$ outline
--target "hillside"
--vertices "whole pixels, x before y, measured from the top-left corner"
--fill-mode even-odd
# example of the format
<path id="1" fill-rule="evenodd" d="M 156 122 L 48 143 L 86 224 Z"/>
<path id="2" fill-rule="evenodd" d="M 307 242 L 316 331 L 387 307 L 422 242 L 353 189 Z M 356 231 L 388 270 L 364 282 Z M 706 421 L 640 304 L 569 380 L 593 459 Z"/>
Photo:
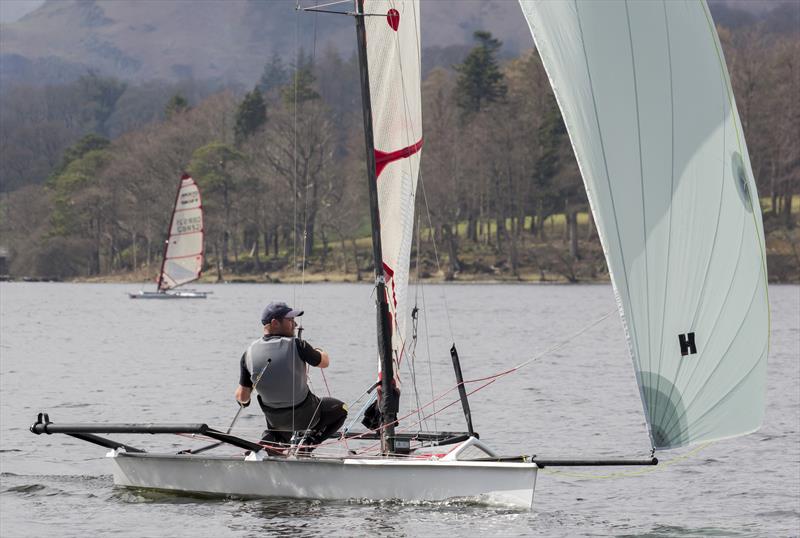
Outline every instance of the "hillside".
<path id="1" fill-rule="evenodd" d="M 91 68 L 103 74 L 140 82 L 153 79 L 176 80 L 216 80 L 226 84 L 252 84 L 260 75 L 267 60 L 275 53 L 290 58 L 297 46 L 310 50 L 333 46 L 346 56 L 352 52 L 354 37 L 353 22 L 349 17 L 295 12 L 293 0 L 232 0 L 224 2 L 162 2 L 158 1 L 120 2 L 101 0 L 50 0 L 17 22 L 2 25 L 0 44 L 3 82 L 44 82 L 55 78 L 58 83 Z M 422 14 L 426 21 L 423 41 L 426 47 L 443 48 L 454 45 L 470 44 L 472 32 L 477 29 L 487 29 L 505 38 L 510 52 L 532 45 L 515 3 L 496 0 L 490 2 L 442 0 L 422 3 Z"/>
<path id="2" fill-rule="evenodd" d="M 275 53 L 289 59 L 300 46 L 311 51 L 333 46 L 347 57 L 353 50 L 353 21 L 349 17 L 295 12 L 295 0 L 236 0 L 199 2 L 146 0 L 132 2 L 105 0 L 47 0 L 42 6 L 13 23 L 0 25 L 0 75 L 4 85 L 19 83 L 41 85 L 73 80 L 90 69 L 98 73 L 137 82 L 153 80 L 211 80 L 229 86 L 249 86 L 258 79 L 267 60 Z M 488 30 L 504 42 L 504 52 L 512 56 L 533 45 L 517 3 L 509 0 L 437 0 L 421 2 L 423 37 L 427 68 L 437 65 L 452 65 L 454 56 L 462 56 L 471 43 L 474 30 Z M 744 26 L 763 21 L 778 31 L 797 31 L 797 3 L 709 0 L 717 22 L 729 26 Z M 304 7 L 320 3 L 315 0 L 303 0 Z M 350 9 L 349 3 L 328 9 Z"/>

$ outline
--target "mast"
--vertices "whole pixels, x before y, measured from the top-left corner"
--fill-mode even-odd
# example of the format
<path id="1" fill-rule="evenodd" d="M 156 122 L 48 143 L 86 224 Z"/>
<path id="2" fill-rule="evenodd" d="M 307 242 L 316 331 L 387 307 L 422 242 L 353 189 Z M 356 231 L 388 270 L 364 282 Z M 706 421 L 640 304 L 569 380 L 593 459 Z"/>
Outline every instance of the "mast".
<path id="1" fill-rule="evenodd" d="M 179 181 L 174 203 L 173 204 L 170 221 L 167 232 L 167 237 L 164 242 L 162 258 L 162 263 L 158 278 L 157 291 L 161 292 L 163 281 L 165 266 L 167 258 L 168 248 L 175 217 L 175 211 L 178 203 L 183 182 L 189 176 L 184 171 Z"/>
<path id="2" fill-rule="evenodd" d="M 367 179 L 368 184 L 377 303 L 377 335 L 380 366 L 381 392 L 380 408 L 382 416 L 381 439 L 382 451 L 386 454 L 394 452 L 394 426 L 397 418 L 398 400 L 393 387 L 394 376 L 391 337 L 391 326 L 383 265 L 377 185 L 377 177 L 369 80 L 364 16 L 364 0 L 356 0 L 357 9 L 355 14 L 363 115 L 366 151 Z"/>

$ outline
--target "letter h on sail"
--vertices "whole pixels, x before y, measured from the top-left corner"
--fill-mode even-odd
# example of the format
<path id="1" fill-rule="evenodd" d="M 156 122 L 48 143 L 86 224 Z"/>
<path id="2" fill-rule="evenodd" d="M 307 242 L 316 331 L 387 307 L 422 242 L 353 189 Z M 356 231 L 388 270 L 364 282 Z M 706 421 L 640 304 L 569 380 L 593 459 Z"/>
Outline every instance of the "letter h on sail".
<path id="1" fill-rule="evenodd" d="M 697 350 L 695 342 L 695 332 L 691 332 L 687 334 L 682 334 L 678 335 L 681 352 L 681 356 L 686 356 L 690 354 L 696 354 Z"/>

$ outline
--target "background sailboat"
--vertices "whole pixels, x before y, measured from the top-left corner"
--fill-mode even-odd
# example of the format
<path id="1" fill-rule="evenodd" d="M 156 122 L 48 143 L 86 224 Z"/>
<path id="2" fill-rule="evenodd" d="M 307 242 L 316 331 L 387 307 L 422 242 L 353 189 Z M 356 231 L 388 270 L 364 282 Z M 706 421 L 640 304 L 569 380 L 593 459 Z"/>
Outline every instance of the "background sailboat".
<path id="1" fill-rule="evenodd" d="M 202 206 L 200 194 L 197 184 L 188 174 L 182 174 L 171 217 L 167 240 L 165 242 L 163 258 L 157 285 L 157 292 L 142 291 L 128 294 L 130 298 L 164 299 L 181 298 L 206 298 L 207 292 L 192 290 L 175 290 L 180 286 L 198 279 L 202 270 L 204 254 L 204 235 Z"/>

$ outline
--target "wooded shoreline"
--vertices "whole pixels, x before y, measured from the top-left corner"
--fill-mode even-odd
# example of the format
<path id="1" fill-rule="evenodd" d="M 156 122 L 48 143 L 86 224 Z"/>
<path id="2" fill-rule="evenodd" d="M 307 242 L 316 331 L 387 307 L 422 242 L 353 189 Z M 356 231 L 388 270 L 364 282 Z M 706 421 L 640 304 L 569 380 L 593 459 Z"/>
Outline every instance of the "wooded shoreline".
<path id="1" fill-rule="evenodd" d="M 343 59 L 335 49 L 308 53 L 301 48 L 291 65 L 276 56 L 266 62 L 261 79 L 251 91 L 183 92 L 164 87 L 160 99 L 146 98 L 132 108 L 122 106 L 143 88 L 92 73 L 72 83 L 49 89 L 15 87 L 0 98 L 4 139 L 13 144 L 4 150 L 0 199 L 0 275 L 76 281 L 115 279 L 114 275 L 140 275 L 144 282 L 158 271 L 178 178 L 183 170 L 190 173 L 200 188 L 205 217 L 206 280 L 288 280 L 306 264 L 307 278 L 360 281 L 371 278 L 362 130 L 355 58 Z M 502 58 L 502 43 L 487 32 L 476 32 L 473 49 L 447 66 L 429 69 L 422 82 L 424 144 L 417 193 L 412 279 L 418 250 L 421 279 L 450 281 L 607 281 L 605 260 L 567 132 L 537 51 L 529 50 L 513 58 Z M 734 28 L 718 27 L 761 201 L 770 282 L 800 282 L 800 102 L 796 97 L 800 32 L 780 33 L 756 24 Z M 126 118 L 124 133 L 116 122 L 122 112 L 133 110 L 142 116 Z M 31 117 L 47 117 L 35 129 L 30 131 Z"/>

